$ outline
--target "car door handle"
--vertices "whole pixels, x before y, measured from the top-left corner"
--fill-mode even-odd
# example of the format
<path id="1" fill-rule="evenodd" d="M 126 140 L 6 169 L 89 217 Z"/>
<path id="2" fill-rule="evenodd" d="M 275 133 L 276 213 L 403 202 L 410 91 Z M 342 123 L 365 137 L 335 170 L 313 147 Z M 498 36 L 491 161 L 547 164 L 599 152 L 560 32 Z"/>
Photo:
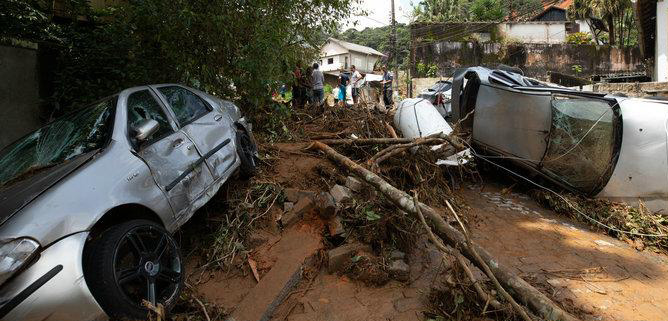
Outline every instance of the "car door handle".
<path id="1" fill-rule="evenodd" d="M 217 114 L 214 116 L 214 120 L 216 121 L 220 121 L 221 120 L 223 116 L 219 114 Z"/>
<path id="2" fill-rule="evenodd" d="M 180 138 L 179 138 L 174 141 L 173 140 L 172 147 L 175 148 L 179 147 L 183 144 L 184 140 Z"/>

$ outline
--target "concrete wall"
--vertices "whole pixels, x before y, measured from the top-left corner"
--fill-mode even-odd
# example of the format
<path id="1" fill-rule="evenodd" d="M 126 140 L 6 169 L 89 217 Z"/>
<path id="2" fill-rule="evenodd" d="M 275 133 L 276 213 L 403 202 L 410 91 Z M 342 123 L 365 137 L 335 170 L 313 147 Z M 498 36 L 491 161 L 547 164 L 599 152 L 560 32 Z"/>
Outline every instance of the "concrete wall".
<path id="1" fill-rule="evenodd" d="M 638 97 L 657 96 L 668 97 L 668 82 L 649 82 L 645 83 L 605 83 L 593 84 L 593 91 L 597 92 L 612 93 L 624 93 L 631 97 Z"/>
<path id="2" fill-rule="evenodd" d="M 0 148 L 5 146 L 41 126 L 39 101 L 38 61 L 37 50 L 33 49 L 0 45 Z"/>
<path id="3" fill-rule="evenodd" d="M 426 78 L 413 78 L 412 80 L 412 84 L 413 96 L 416 97 L 424 90 L 430 87 L 440 80 L 450 80 L 450 78 L 428 77 L 424 77 Z"/>
<path id="4" fill-rule="evenodd" d="M 668 1 L 665 0 L 657 2 L 656 32 L 655 51 L 655 64 L 654 79 L 657 81 L 668 81 Z"/>
<path id="5" fill-rule="evenodd" d="M 592 45 L 544 44 L 514 44 L 504 45 L 497 43 L 451 42 L 441 42 L 423 46 L 418 46 L 415 50 L 414 62 L 435 63 L 439 68 L 439 76 L 450 77 L 456 68 L 482 65 L 493 67 L 501 63 L 523 69 L 526 75 L 540 79 L 547 80 L 550 71 L 573 75 L 573 66 L 578 65 L 582 67 L 582 72 L 577 76 L 586 77 L 596 74 L 603 74 L 628 71 L 636 72 L 645 70 L 644 62 L 638 48 L 614 48 Z M 413 74 L 417 75 L 414 65 Z"/>
<path id="6" fill-rule="evenodd" d="M 566 30 L 566 22 L 541 21 L 541 22 L 506 23 L 499 26 L 500 30 L 505 36 L 506 38 L 519 41 L 525 43 L 561 43 L 565 42 Z"/>

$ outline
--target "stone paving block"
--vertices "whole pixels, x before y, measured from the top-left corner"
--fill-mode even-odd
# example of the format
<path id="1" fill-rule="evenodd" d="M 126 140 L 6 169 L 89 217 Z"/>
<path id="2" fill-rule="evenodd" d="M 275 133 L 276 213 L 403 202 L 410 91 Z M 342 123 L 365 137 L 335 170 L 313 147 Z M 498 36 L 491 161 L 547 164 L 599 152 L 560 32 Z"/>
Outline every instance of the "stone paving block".
<path id="1" fill-rule="evenodd" d="M 360 251 L 371 252 L 371 248 L 367 245 L 359 243 L 349 243 L 351 244 L 346 244 L 328 251 L 328 256 L 329 260 L 328 265 L 328 270 L 330 274 L 339 271 L 345 265 L 346 261 L 355 255 Z"/>
<path id="2" fill-rule="evenodd" d="M 352 195 L 351 190 L 344 186 L 339 185 L 337 184 L 330 189 L 330 193 L 333 197 L 336 203 L 338 204 L 349 201 L 352 197 Z"/>
<path id="3" fill-rule="evenodd" d="M 290 202 L 298 202 L 301 198 L 306 197 L 315 198 L 316 194 L 316 193 L 312 191 L 302 190 L 294 188 L 287 188 L 283 190 L 283 194 L 284 194 L 286 200 Z"/>
<path id="4" fill-rule="evenodd" d="M 363 189 L 363 185 L 357 178 L 350 176 L 349 175 L 346 179 L 345 184 L 346 187 L 355 192 L 359 192 Z"/>

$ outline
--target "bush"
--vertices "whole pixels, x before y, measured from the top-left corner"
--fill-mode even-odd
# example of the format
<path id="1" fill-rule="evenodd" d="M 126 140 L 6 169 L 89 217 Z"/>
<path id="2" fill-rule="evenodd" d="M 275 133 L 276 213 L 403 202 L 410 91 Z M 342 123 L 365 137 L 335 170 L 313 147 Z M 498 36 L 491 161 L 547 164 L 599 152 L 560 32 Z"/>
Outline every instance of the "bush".
<path id="1" fill-rule="evenodd" d="M 566 42 L 569 44 L 591 44 L 592 42 L 592 38 L 591 34 L 584 32 L 579 32 L 575 33 L 569 34 L 566 37 Z"/>
<path id="2" fill-rule="evenodd" d="M 58 32 L 52 30 L 53 25 L 44 26 L 42 34 L 32 30 L 25 31 L 26 21 L 42 16 L 30 10 L 40 7 L 22 5 L 22 1 L 10 0 L 10 14 L 19 18 L 11 20 L 0 32 L 0 36 L 20 37 L 22 32 L 31 38 L 47 38 L 56 33 L 60 42 L 55 46 L 56 65 L 52 68 L 54 81 L 53 103 L 64 107 L 63 112 L 79 103 L 90 102 L 128 87 L 143 84 L 166 82 L 182 83 L 225 98 L 237 100 L 242 106 L 264 106 L 270 101 L 272 92 L 278 84 L 290 82 L 292 76 L 291 72 L 298 61 L 311 61 L 316 58 L 325 35 L 336 31 L 337 23 L 349 16 L 351 6 L 360 0 L 295 0 L 276 5 L 274 1 L 220 0 L 162 0 L 118 1 L 119 5 L 95 12 L 90 9 L 86 0 L 62 0 L 66 6 L 79 10 L 74 16 L 86 17 L 88 21 L 82 22 L 74 18 L 69 25 L 58 25 Z"/>

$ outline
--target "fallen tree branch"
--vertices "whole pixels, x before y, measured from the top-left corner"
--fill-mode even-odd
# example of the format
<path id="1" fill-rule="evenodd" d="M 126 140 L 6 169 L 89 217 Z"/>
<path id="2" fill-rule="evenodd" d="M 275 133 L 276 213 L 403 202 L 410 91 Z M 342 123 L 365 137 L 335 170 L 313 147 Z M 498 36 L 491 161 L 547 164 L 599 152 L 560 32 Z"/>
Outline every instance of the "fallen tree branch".
<path id="1" fill-rule="evenodd" d="M 497 289 L 501 294 L 511 305 L 515 311 L 519 313 L 522 318 L 526 321 L 531 321 L 532 319 L 528 316 L 526 312 L 512 297 L 501 285 L 484 260 L 480 257 L 475 248 L 465 227 L 457 214 L 452 207 L 449 201 L 446 200 L 446 204 L 455 217 L 457 221 L 461 227 L 466 240 L 466 244 L 469 250 L 473 255 L 479 266 L 481 266 L 483 271 L 490 278 Z"/>
<path id="2" fill-rule="evenodd" d="M 407 150 L 413 147 L 421 145 L 434 145 L 443 144 L 445 141 L 439 138 L 417 138 L 413 142 L 402 144 L 398 144 L 392 145 L 380 151 L 368 160 L 368 163 L 371 164 L 375 163 L 377 165 L 388 158 L 398 154 Z"/>
<path id="3" fill-rule="evenodd" d="M 461 253 L 456 249 L 450 250 L 443 245 L 441 241 L 436 237 L 426 221 L 419 206 L 416 209 L 417 214 L 424 227 L 427 232 L 430 239 L 438 249 L 444 253 L 449 253 L 455 257 L 460 266 L 472 283 L 480 299 L 485 302 L 485 305 L 489 304 L 496 309 L 500 310 L 505 308 L 500 302 L 483 290 L 478 281 L 473 274 Z M 414 203 L 417 203 L 417 196 L 413 196 Z"/>
<path id="4" fill-rule="evenodd" d="M 436 229 L 440 237 L 452 245 L 464 249 L 463 254 L 476 265 L 477 261 L 470 248 L 474 249 L 501 283 L 512 290 L 517 299 L 525 305 L 530 306 L 542 319 L 554 321 L 560 320 L 567 321 L 579 320 L 574 317 L 559 307 L 546 296 L 515 274 L 508 268 L 502 265 L 484 249 L 475 244 L 468 248 L 465 238 L 459 231 L 448 224 L 439 213 L 432 208 L 422 203 L 415 203 L 409 195 L 391 185 L 377 175 L 337 152 L 321 142 L 315 142 L 309 147 L 324 152 L 330 159 L 347 168 L 357 176 L 363 179 L 382 193 L 396 205 L 405 211 L 417 215 L 416 207 L 420 205 L 420 210 L 428 217 Z"/>
<path id="5" fill-rule="evenodd" d="M 390 137 L 394 138 L 398 138 L 396 132 L 392 126 L 386 122 L 383 122 L 384 125 L 386 129 L 390 135 Z"/>
<path id="6" fill-rule="evenodd" d="M 442 138 L 440 133 L 424 137 L 410 138 L 370 138 L 348 139 L 331 139 L 319 140 L 319 142 L 329 145 L 372 145 L 377 144 L 381 145 L 392 144 L 397 144 L 410 143 L 420 139 L 431 138 Z"/>

